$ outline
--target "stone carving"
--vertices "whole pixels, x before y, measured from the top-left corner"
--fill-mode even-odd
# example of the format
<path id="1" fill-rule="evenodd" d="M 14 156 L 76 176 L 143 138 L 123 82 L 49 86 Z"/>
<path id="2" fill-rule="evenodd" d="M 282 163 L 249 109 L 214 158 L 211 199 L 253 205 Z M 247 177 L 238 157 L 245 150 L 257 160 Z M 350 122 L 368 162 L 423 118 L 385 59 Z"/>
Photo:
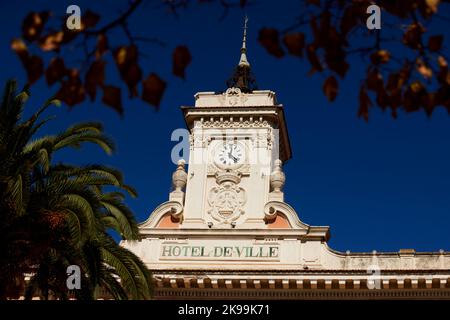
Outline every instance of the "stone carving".
<path id="1" fill-rule="evenodd" d="M 185 161 L 184 159 L 180 159 L 177 163 L 177 168 L 172 175 L 172 182 L 175 189 L 175 191 L 182 191 L 186 185 L 187 181 L 187 174 L 184 167 L 185 165 Z"/>
<path id="2" fill-rule="evenodd" d="M 245 94 L 241 92 L 242 91 L 238 88 L 228 88 L 224 94 L 225 103 L 223 104 L 232 106 L 241 105 L 245 105 L 245 103 L 248 99 Z"/>
<path id="3" fill-rule="evenodd" d="M 250 120 L 240 121 L 231 121 L 227 120 L 223 121 L 215 120 L 212 121 L 208 120 L 202 122 L 202 127 L 205 128 L 270 128 L 269 122 L 265 120 L 259 121 L 261 120 L 248 121 Z"/>
<path id="4" fill-rule="evenodd" d="M 270 223 L 274 221 L 277 216 L 277 212 L 278 213 L 275 207 L 273 206 L 266 206 L 264 212 L 265 221 L 268 223 Z"/>
<path id="5" fill-rule="evenodd" d="M 212 218 L 222 224 L 231 224 L 240 217 L 244 213 L 243 206 L 246 201 L 246 194 L 244 189 L 238 186 L 242 175 L 238 172 L 231 170 L 216 173 L 216 181 L 218 185 L 213 187 L 209 192 L 208 197 L 208 202 L 211 208 L 208 211 Z"/>
<path id="6" fill-rule="evenodd" d="M 181 222 L 183 218 L 183 206 L 181 205 L 174 205 L 170 207 L 170 213 L 172 217 L 175 222 Z"/>
<path id="7" fill-rule="evenodd" d="M 282 160 L 277 159 L 276 161 L 275 159 L 275 166 L 274 170 L 271 174 L 270 180 L 271 186 L 274 192 L 278 193 L 281 192 L 283 187 L 285 183 L 285 175 L 281 168 L 282 164 Z"/>
<path id="8" fill-rule="evenodd" d="M 173 172 L 172 177 L 172 182 L 174 189 L 169 195 L 169 200 L 178 202 L 183 205 L 184 203 L 184 189 L 186 185 L 187 181 L 187 174 L 184 167 L 185 165 L 185 159 L 179 159 L 177 165 L 177 169 Z M 181 217 L 182 207 L 180 212 L 172 210 L 172 216 L 177 219 Z"/>

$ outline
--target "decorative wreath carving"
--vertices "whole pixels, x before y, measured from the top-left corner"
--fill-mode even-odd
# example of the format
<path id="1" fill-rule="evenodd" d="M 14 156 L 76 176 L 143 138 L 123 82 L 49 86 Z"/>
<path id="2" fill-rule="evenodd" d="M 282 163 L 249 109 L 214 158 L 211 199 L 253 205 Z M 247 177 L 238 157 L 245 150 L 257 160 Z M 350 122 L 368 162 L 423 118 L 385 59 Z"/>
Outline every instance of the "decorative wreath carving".
<path id="1" fill-rule="evenodd" d="M 208 211 L 212 218 L 222 224 L 229 224 L 239 218 L 244 212 L 243 207 L 246 202 L 246 194 L 245 190 L 237 185 L 240 181 L 240 173 L 228 170 L 223 172 L 219 172 L 216 176 L 217 185 L 210 189 L 208 196 L 208 201 L 210 208 Z"/>

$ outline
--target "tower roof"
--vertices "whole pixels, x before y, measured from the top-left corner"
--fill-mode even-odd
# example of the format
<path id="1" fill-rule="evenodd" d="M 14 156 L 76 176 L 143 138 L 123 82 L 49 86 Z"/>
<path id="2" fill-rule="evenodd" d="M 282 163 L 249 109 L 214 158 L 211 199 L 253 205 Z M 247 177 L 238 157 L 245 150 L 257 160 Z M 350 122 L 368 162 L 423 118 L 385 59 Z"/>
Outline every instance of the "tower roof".
<path id="1" fill-rule="evenodd" d="M 242 46 L 240 51 L 241 53 L 240 59 L 232 77 L 227 81 L 227 87 L 230 88 L 234 87 L 239 88 L 242 92 L 249 93 L 257 89 L 256 82 L 252 73 L 250 64 L 247 58 L 246 36 L 247 30 L 247 24 L 248 20 L 247 15 L 244 20 L 244 26 Z"/>

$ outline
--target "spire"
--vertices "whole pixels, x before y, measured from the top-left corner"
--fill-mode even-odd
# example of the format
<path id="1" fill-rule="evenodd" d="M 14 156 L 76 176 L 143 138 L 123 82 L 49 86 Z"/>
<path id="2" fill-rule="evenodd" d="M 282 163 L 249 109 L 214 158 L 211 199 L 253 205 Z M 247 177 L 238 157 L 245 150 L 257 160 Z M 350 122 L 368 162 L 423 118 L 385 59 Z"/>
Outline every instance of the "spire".
<path id="1" fill-rule="evenodd" d="M 244 24 L 243 41 L 241 51 L 241 55 L 240 60 L 238 65 L 241 67 L 250 67 L 250 65 L 247 59 L 246 52 L 247 52 L 246 47 L 246 38 L 247 26 L 248 18 L 249 17 L 245 16 Z"/>
<path id="2" fill-rule="evenodd" d="M 251 68 L 247 58 L 246 38 L 247 32 L 247 27 L 248 19 L 246 15 L 244 21 L 244 26 L 242 46 L 240 50 L 241 54 L 239 62 L 232 77 L 227 81 L 228 88 L 239 88 L 242 92 L 249 93 L 256 89 L 256 82 L 251 72 Z"/>

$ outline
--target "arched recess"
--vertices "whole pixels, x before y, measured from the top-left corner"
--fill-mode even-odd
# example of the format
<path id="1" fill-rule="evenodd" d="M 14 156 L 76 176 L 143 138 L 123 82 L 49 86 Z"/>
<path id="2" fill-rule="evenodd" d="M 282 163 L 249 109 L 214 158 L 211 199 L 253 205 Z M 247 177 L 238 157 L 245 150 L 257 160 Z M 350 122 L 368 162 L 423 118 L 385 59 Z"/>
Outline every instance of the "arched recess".
<path id="1" fill-rule="evenodd" d="M 170 229 L 179 228 L 180 222 L 175 220 L 170 213 L 166 213 L 159 221 L 156 226 L 157 229 Z"/>
<path id="2" fill-rule="evenodd" d="M 265 218 L 266 222 L 270 225 L 276 223 L 268 228 L 283 228 L 300 229 L 304 229 L 309 230 L 310 226 L 300 221 L 295 210 L 290 206 L 284 202 L 278 201 L 271 201 L 265 204 L 264 210 Z"/>
<path id="3" fill-rule="evenodd" d="M 268 223 L 267 227 L 270 229 L 290 229 L 292 228 L 289 222 L 289 221 L 284 214 L 280 213 L 278 213 L 274 219 L 269 223 Z"/>
<path id="4" fill-rule="evenodd" d="M 139 224 L 139 228 L 143 229 L 150 228 L 158 228 L 163 222 L 164 228 L 170 227 L 167 219 L 168 217 L 173 224 L 178 224 L 178 225 L 182 222 L 182 218 L 183 206 L 179 202 L 175 201 L 167 201 L 158 206 L 151 214 L 147 220 Z"/>

